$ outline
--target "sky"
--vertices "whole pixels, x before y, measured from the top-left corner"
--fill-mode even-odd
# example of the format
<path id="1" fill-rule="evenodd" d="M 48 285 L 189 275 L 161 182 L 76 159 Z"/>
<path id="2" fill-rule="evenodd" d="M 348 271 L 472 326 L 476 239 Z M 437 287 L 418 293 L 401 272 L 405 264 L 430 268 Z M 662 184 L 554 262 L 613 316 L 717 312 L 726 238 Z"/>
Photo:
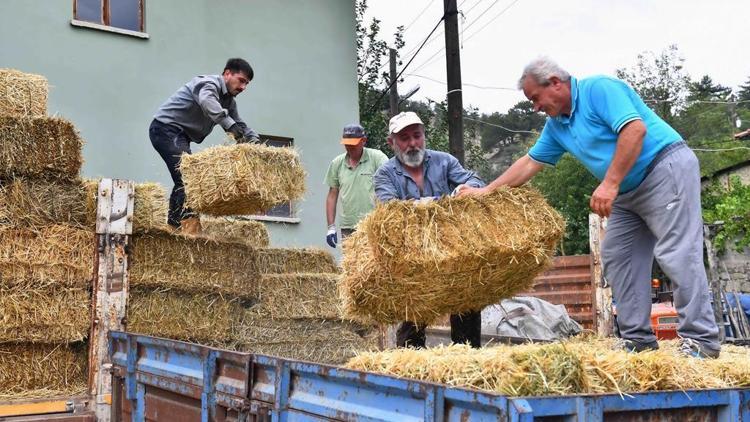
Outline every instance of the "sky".
<path id="1" fill-rule="evenodd" d="M 547 0 L 457 0 L 463 16 L 459 16 L 459 29 L 462 33 L 461 63 L 464 107 L 475 106 L 483 113 L 504 112 L 525 97 L 515 88 L 522 69 L 530 61 L 539 56 L 548 56 L 578 78 L 598 74 L 615 75 L 615 69 L 635 67 L 639 53 L 647 52 L 660 53 L 672 44 L 677 45 L 688 73 L 694 81 L 707 74 L 717 83 L 736 89 L 750 78 L 750 0 L 572 0 L 567 2 Z M 382 38 L 392 44 L 396 27 L 402 25 L 407 28 L 404 34 L 406 44 L 402 51 L 402 66 L 406 63 L 443 15 L 443 0 L 368 0 L 367 23 L 374 17 L 380 18 Z M 411 99 L 444 100 L 446 91 L 446 79 L 443 22 L 403 74 L 404 82 L 398 86 L 401 95 L 417 85 L 421 88 Z"/>

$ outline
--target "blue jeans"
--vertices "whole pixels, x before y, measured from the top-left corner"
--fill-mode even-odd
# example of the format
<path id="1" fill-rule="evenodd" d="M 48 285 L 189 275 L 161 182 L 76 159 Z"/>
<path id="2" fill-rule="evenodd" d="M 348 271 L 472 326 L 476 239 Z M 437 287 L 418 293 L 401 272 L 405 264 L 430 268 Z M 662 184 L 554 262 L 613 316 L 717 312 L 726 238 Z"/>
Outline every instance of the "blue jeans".
<path id="1" fill-rule="evenodd" d="M 190 154 L 190 140 L 179 127 L 162 123 L 153 119 L 149 129 L 149 136 L 153 146 L 165 162 L 167 166 L 174 184 L 169 201 L 168 224 L 175 227 L 179 227 L 181 220 L 196 216 L 193 211 L 184 207 L 185 198 L 184 187 L 181 174 L 179 170 L 179 164 L 182 154 Z"/>

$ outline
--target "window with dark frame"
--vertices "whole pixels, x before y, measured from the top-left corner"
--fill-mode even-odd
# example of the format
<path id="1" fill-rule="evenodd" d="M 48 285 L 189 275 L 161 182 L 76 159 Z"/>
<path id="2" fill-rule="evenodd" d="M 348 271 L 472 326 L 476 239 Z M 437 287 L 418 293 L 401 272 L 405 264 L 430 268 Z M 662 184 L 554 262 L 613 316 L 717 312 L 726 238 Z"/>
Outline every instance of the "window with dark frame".
<path id="1" fill-rule="evenodd" d="M 295 216 L 294 204 L 290 200 L 290 202 L 278 205 L 269 210 L 264 214 L 259 214 L 259 216 L 289 218 L 294 218 Z M 263 141 L 267 146 L 276 147 L 293 147 L 293 138 L 259 134 L 262 143 Z"/>
<path id="2" fill-rule="evenodd" d="M 144 32 L 144 4 L 145 0 L 73 0 L 73 11 L 74 19 L 81 21 L 89 22 L 105 26 L 139 32 Z"/>

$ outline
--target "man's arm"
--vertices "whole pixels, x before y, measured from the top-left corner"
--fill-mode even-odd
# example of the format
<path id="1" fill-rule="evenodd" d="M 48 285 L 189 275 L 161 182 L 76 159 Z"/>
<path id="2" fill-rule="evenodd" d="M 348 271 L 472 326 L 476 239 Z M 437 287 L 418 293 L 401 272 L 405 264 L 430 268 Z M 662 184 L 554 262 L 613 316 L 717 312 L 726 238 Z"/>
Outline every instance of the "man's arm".
<path id="1" fill-rule="evenodd" d="M 395 187 L 392 183 L 388 174 L 385 170 L 385 164 L 377 171 L 373 178 L 374 189 L 376 197 L 380 202 L 384 202 L 395 199 L 399 199 Z"/>
<path id="2" fill-rule="evenodd" d="M 338 197 L 339 189 L 333 187 L 329 187 L 329 189 L 326 200 L 326 209 L 327 223 L 329 227 L 335 223 L 336 209 Z"/>
<path id="3" fill-rule="evenodd" d="M 216 86 L 210 83 L 204 83 L 200 88 L 197 101 L 206 116 L 210 118 L 214 123 L 218 124 L 226 131 L 236 122 L 229 114 L 228 110 L 224 109 L 220 103 L 217 88 Z"/>
<path id="4" fill-rule="evenodd" d="M 483 188 L 476 188 L 468 187 L 459 191 L 458 195 L 471 194 L 483 194 L 488 193 L 503 185 L 514 187 L 520 186 L 527 182 L 536 174 L 543 169 L 543 164 L 537 162 L 533 160 L 527 155 L 525 155 L 512 164 L 508 169 L 487 186 Z"/>
<path id="5" fill-rule="evenodd" d="M 448 178 L 449 184 L 455 185 L 465 185 L 468 187 L 482 188 L 486 184 L 477 176 L 475 172 L 465 169 L 455 157 L 451 156 L 450 157 L 448 172 Z"/>
<path id="6" fill-rule="evenodd" d="M 625 125 L 619 133 L 614 157 L 607 171 L 603 180 L 595 190 L 592 195 L 590 202 L 591 210 L 602 217 L 608 217 L 611 213 L 613 203 L 618 194 L 621 182 L 631 169 L 641 152 L 646 131 L 646 127 L 641 120 L 633 120 Z"/>
<path id="7" fill-rule="evenodd" d="M 231 118 L 238 124 L 240 124 L 243 129 L 243 136 L 244 140 L 251 142 L 259 142 L 259 135 L 256 131 L 249 127 L 239 115 L 236 103 L 236 101 L 232 101 L 228 109 L 228 113 Z"/>

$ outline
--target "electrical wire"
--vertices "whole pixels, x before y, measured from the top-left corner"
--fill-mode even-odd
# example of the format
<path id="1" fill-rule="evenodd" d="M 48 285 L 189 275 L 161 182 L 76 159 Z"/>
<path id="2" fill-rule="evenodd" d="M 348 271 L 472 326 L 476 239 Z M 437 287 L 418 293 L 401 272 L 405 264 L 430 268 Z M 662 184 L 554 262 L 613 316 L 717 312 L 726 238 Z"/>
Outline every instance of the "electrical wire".
<path id="1" fill-rule="evenodd" d="M 496 127 L 512 133 L 523 133 L 534 134 L 536 135 L 540 133 L 533 131 L 519 130 L 515 130 L 496 124 L 477 119 L 472 118 L 465 115 L 463 117 L 464 119 L 476 122 L 490 126 Z"/>
<path id="2" fill-rule="evenodd" d="M 467 86 L 479 89 L 488 90 L 502 90 L 517 91 L 517 89 L 513 88 L 506 87 L 484 86 L 474 84 L 470 83 L 462 83 L 463 86 Z M 415 74 L 411 73 L 408 73 L 404 76 L 410 76 L 424 79 L 439 83 L 443 85 L 447 85 L 447 83 L 440 80 L 422 75 Z"/>
<path id="3" fill-rule="evenodd" d="M 692 148 L 693 151 L 710 152 L 721 152 L 737 150 L 750 150 L 750 147 L 746 147 L 742 146 L 743 147 L 737 147 L 722 149 L 708 149 L 696 148 Z"/>

